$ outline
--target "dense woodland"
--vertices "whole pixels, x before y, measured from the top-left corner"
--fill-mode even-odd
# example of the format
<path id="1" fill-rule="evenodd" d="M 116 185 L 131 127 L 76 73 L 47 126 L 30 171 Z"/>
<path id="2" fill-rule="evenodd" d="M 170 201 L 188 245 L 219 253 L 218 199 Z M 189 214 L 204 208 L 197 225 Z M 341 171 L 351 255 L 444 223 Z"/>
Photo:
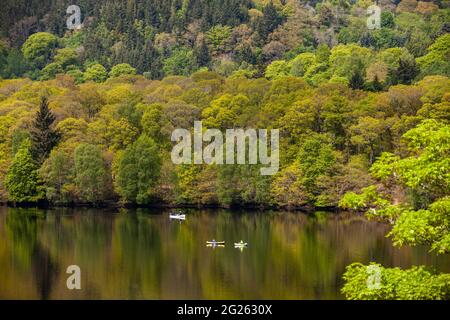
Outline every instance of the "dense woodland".
<path id="1" fill-rule="evenodd" d="M 118 202 L 145 205 L 160 203 L 183 205 L 310 207 L 334 207 L 367 212 L 368 217 L 387 221 L 393 225 L 391 235 L 396 245 L 429 245 L 434 252 L 445 255 L 450 249 L 450 47 L 450 12 L 446 1 L 382 1 L 381 29 L 367 30 L 365 12 L 371 1 L 294 1 L 182 0 L 77 1 L 83 12 L 83 29 L 71 32 L 65 29 L 67 1 L 5 1 L 0 12 L 0 138 L 0 198 L 15 203 L 46 201 L 57 204 Z M 280 128 L 280 171 L 274 176 L 262 176 L 256 165 L 174 165 L 170 159 L 172 131 L 176 128 L 192 128 L 194 120 L 201 120 L 206 128 Z M 387 291 L 366 291 L 364 266 L 352 265 L 346 274 L 347 283 L 343 291 L 348 298 L 450 298 L 450 280 L 447 275 L 435 275 L 423 269 L 406 271 L 386 269 L 386 279 L 393 284 Z M 397 278 L 403 275 L 411 280 L 403 288 Z"/>
<path id="2" fill-rule="evenodd" d="M 381 9 L 381 29 L 369 30 L 366 25 L 367 17 L 366 9 L 372 2 L 368 0 L 353 1 L 253 0 L 97 0 L 80 0 L 75 2 L 81 9 L 83 28 L 78 31 L 69 31 L 66 26 L 66 9 L 73 1 L 53 0 L 4 0 L 0 14 L 0 66 L 0 76 L 7 78 L 26 76 L 34 79 L 49 80 L 59 73 L 70 73 L 78 83 L 87 80 L 104 80 L 103 74 L 116 65 L 126 63 L 148 79 L 158 79 L 172 75 L 189 75 L 198 70 L 207 68 L 227 77 L 237 73 L 253 77 L 264 76 L 267 64 L 278 61 L 269 71 L 268 77 L 275 77 L 281 72 L 303 77 L 315 85 L 328 80 L 345 82 L 354 73 L 372 83 L 376 75 L 379 81 L 388 85 L 403 82 L 416 75 L 413 68 L 412 75 L 399 75 L 399 80 L 391 71 L 400 56 L 405 68 L 414 66 L 414 59 L 425 55 L 437 38 L 450 30 L 448 5 L 447 1 L 385 0 L 379 2 Z M 397 47 L 404 48 L 402 54 L 397 53 L 396 58 L 371 63 L 364 57 L 356 56 L 351 70 L 328 70 L 326 46 L 330 48 L 340 44 L 353 44 L 378 51 Z M 422 75 L 450 72 L 445 65 L 438 66 L 420 60 Z M 315 61 L 310 54 L 320 54 Z M 355 86 L 362 86 L 363 80 Z"/>

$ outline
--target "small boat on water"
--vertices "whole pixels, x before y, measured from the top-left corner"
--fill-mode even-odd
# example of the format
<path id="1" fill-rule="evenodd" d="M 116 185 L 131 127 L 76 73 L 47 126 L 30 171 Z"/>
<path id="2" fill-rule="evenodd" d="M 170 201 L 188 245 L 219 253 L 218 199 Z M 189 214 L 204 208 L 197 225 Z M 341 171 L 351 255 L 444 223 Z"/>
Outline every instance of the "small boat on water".
<path id="1" fill-rule="evenodd" d="M 225 241 L 217 241 L 213 239 L 212 241 L 206 241 L 206 245 L 209 246 L 215 247 L 216 246 L 225 246 Z"/>
<path id="2" fill-rule="evenodd" d="M 170 219 L 180 220 L 184 220 L 186 219 L 186 215 L 185 214 L 177 213 L 170 213 L 169 216 Z"/>
<path id="3" fill-rule="evenodd" d="M 240 242 L 234 243 L 234 246 L 237 248 L 245 247 L 249 244 L 247 242 L 243 242 L 242 239 Z"/>

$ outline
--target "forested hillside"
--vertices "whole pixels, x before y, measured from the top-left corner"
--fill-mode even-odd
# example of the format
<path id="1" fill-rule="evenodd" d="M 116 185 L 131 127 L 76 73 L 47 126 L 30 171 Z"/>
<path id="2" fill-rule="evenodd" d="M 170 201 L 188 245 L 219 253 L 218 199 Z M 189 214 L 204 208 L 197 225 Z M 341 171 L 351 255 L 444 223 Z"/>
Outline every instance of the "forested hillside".
<path id="1" fill-rule="evenodd" d="M 0 82 L 0 161 L 0 194 L 3 200 L 29 202 L 45 199 L 54 203 L 99 203 L 110 200 L 142 204 L 161 202 L 174 204 L 219 205 L 336 206 L 346 192 L 358 192 L 373 184 L 377 176 L 369 173 L 369 169 L 379 156 L 388 151 L 404 157 L 417 152 L 409 150 L 404 135 L 425 120 L 446 127 L 449 119 L 450 36 L 448 32 L 449 12 L 446 3 L 406 1 L 381 3 L 381 28 L 370 30 L 366 26 L 368 2 L 236 1 L 81 1 L 83 28 L 73 31 L 66 29 L 66 1 L 7 1 L 2 11 L 0 69 L 5 80 Z M 273 177 L 259 176 L 257 166 L 174 166 L 170 160 L 170 134 L 176 128 L 192 128 L 194 120 L 202 120 L 206 128 L 276 128 L 281 130 L 281 165 L 279 173 Z M 408 197 L 416 207 L 425 206 L 447 193 L 449 187 L 426 192 L 392 187 L 387 187 L 396 202 Z"/>
<path id="2" fill-rule="evenodd" d="M 368 1 L 220 0 L 79 0 L 83 24 L 80 30 L 66 30 L 68 1 L 4 0 L 0 12 L 0 200 L 17 204 L 44 201 L 54 204 L 98 204 L 109 202 L 144 205 L 154 204 L 283 207 L 287 208 L 330 207 L 366 212 L 368 216 L 392 224 L 391 236 L 395 245 L 428 245 L 435 253 L 444 254 L 450 251 L 450 25 L 448 1 L 381 1 L 381 28 L 371 30 L 366 26 Z M 204 128 L 253 128 L 280 129 L 280 168 L 275 176 L 260 176 L 259 165 L 175 165 L 171 160 L 171 134 L 175 128 L 192 128 L 195 120 L 202 120 Z M 449 275 L 435 275 L 422 268 L 408 270 L 384 269 L 385 291 L 370 291 L 366 285 L 366 267 L 358 264 L 348 268 L 343 292 L 349 299 L 450 299 Z"/>
<path id="3" fill-rule="evenodd" d="M 4 0 L 0 14 L 0 60 L 0 76 L 7 78 L 26 76 L 35 79 L 49 79 L 60 73 L 69 73 L 79 82 L 91 79 L 88 75 L 82 75 L 94 64 L 99 63 L 108 71 L 117 64 L 126 63 L 149 79 L 158 79 L 171 75 L 189 75 L 199 69 L 208 68 L 226 77 L 238 72 L 253 76 L 263 76 L 267 65 L 276 60 L 289 62 L 295 68 L 289 68 L 280 62 L 272 68 L 269 77 L 278 71 L 304 77 L 315 84 L 328 80 L 343 81 L 342 76 L 349 78 L 348 69 L 336 74 L 326 71 L 324 46 L 333 47 L 339 44 L 356 43 L 362 47 L 377 50 L 398 47 L 404 48 L 401 55 L 405 68 L 410 67 L 414 59 L 427 54 L 427 49 L 436 39 L 449 31 L 449 13 L 446 1 L 381 1 L 381 29 L 369 30 L 366 25 L 367 17 L 366 9 L 372 2 L 367 0 L 356 1 L 244 0 L 107 0 L 81 0 L 76 2 L 57 0 Z M 394 83 L 400 80 L 386 74 L 391 71 L 395 58 L 383 63 L 373 63 L 355 56 L 353 66 L 372 80 L 376 74 L 381 82 Z M 80 6 L 82 26 L 81 30 L 71 31 L 66 28 L 66 9 L 71 3 Z M 448 66 L 421 61 L 421 75 L 449 73 Z M 316 61 L 311 60 L 310 53 L 323 52 Z M 30 38 L 33 33 L 46 32 L 51 34 L 38 34 Z M 416 76 L 414 70 L 406 78 Z M 97 72 L 104 71 L 97 65 Z"/>

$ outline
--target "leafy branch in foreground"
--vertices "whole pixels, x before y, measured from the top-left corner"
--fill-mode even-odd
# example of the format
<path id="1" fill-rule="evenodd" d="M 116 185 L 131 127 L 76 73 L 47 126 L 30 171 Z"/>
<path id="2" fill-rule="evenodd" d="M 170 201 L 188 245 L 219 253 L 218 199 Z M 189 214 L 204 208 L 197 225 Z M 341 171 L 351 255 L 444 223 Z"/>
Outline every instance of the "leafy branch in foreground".
<path id="1" fill-rule="evenodd" d="M 341 208 L 357 210 L 364 209 L 369 217 L 389 220 L 393 225 L 393 229 L 389 234 L 393 239 L 395 245 L 431 245 L 431 248 L 439 253 L 446 253 L 450 251 L 450 188 L 450 125 L 434 120 L 426 120 L 415 128 L 407 132 L 403 137 L 407 143 L 409 151 L 411 155 L 402 159 L 390 153 L 384 153 L 374 164 L 371 169 L 371 175 L 383 183 L 383 187 L 389 189 L 400 188 L 408 195 L 404 201 L 397 200 L 393 203 L 380 193 L 379 193 L 376 186 L 365 187 L 359 195 L 353 192 L 345 194 L 338 204 Z"/>
<path id="2" fill-rule="evenodd" d="M 373 263 L 368 266 L 358 263 L 354 263 L 347 267 L 343 277 L 346 283 L 342 289 L 342 293 L 350 300 L 445 300 L 450 299 L 450 274 L 434 274 L 422 266 L 404 270 L 397 268 L 385 268 L 378 264 Z M 380 282 L 378 288 L 372 288 L 366 284 L 370 281 L 371 273 L 369 268 L 377 268 L 380 273 Z"/>
<path id="3" fill-rule="evenodd" d="M 389 220 L 394 225 L 388 236 L 392 237 L 394 245 L 430 245 L 432 251 L 442 254 L 450 252 L 450 127 L 447 123 L 434 120 L 426 120 L 403 136 L 407 144 L 410 156 L 404 158 L 385 152 L 374 164 L 371 169 L 372 176 L 383 183 L 383 187 L 370 186 L 362 190 L 361 194 L 347 193 L 338 204 L 343 208 L 352 209 L 366 209 L 368 216 Z M 376 264 L 367 266 L 357 263 L 348 266 L 343 278 L 345 282 L 342 293 L 349 299 L 450 299 L 450 274 L 434 275 L 423 267 L 416 267 L 406 270 L 395 268 L 384 268 Z M 394 198 L 394 204 L 376 190 L 382 188 L 403 190 L 408 196 L 400 201 Z M 379 270 L 378 288 L 368 286 L 367 281 L 369 274 L 366 269 L 375 265 Z"/>
<path id="4" fill-rule="evenodd" d="M 448 253 L 450 250 L 450 196 L 441 200 L 436 201 L 430 206 L 429 210 L 405 210 L 399 217 L 389 235 L 393 237 L 394 244 L 397 245 L 409 244 L 413 245 L 424 244 L 429 244 L 433 250 L 439 253 Z"/>

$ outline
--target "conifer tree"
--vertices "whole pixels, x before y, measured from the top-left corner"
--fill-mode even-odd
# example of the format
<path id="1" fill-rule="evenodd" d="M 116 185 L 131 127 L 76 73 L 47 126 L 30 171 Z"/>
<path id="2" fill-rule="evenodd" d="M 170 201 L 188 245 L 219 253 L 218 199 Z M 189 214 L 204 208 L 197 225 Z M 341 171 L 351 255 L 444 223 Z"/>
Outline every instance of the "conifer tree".
<path id="1" fill-rule="evenodd" d="M 210 57 L 209 49 L 207 45 L 205 40 L 203 39 L 200 44 L 196 51 L 197 62 L 200 67 L 203 67 L 208 66 L 211 60 L 211 55 Z"/>
<path id="2" fill-rule="evenodd" d="M 379 80 L 378 75 L 375 75 L 373 80 L 368 87 L 368 90 L 375 91 L 373 92 L 378 92 L 383 90 L 383 85 Z"/>
<path id="3" fill-rule="evenodd" d="M 361 71 L 357 70 L 352 75 L 350 79 L 350 87 L 355 90 L 358 89 L 362 89 L 364 86 L 364 79 Z"/>
<path id="4" fill-rule="evenodd" d="M 399 65 L 396 71 L 396 74 L 397 82 L 403 84 L 407 84 L 407 85 L 411 84 L 414 79 L 417 75 L 419 71 L 416 64 L 414 59 L 399 59 Z"/>
<path id="5" fill-rule="evenodd" d="M 261 40 L 265 41 L 270 33 L 276 29 L 283 21 L 283 18 L 279 14 L 276 9 L 276 8 L 271 1 L 268 5 L 263 8 L 263 16 L 261 17 L 257 26 L 257 30 Z"/>
<path id="6" fill-rule="evenodd" d="M 55 121 L 55 117 L 49 109 L 48 98 L 43 96 L 41 99 L 39 111 L 37 113 L 31 132 L 31 139 L 32 143 L 31 148 L 31 153 L 37 165 L 40 166 L 45 160 L 49 155 L 51 151 L 58 143 L 61 137 L 59 132 L 51 127 Z"/>

